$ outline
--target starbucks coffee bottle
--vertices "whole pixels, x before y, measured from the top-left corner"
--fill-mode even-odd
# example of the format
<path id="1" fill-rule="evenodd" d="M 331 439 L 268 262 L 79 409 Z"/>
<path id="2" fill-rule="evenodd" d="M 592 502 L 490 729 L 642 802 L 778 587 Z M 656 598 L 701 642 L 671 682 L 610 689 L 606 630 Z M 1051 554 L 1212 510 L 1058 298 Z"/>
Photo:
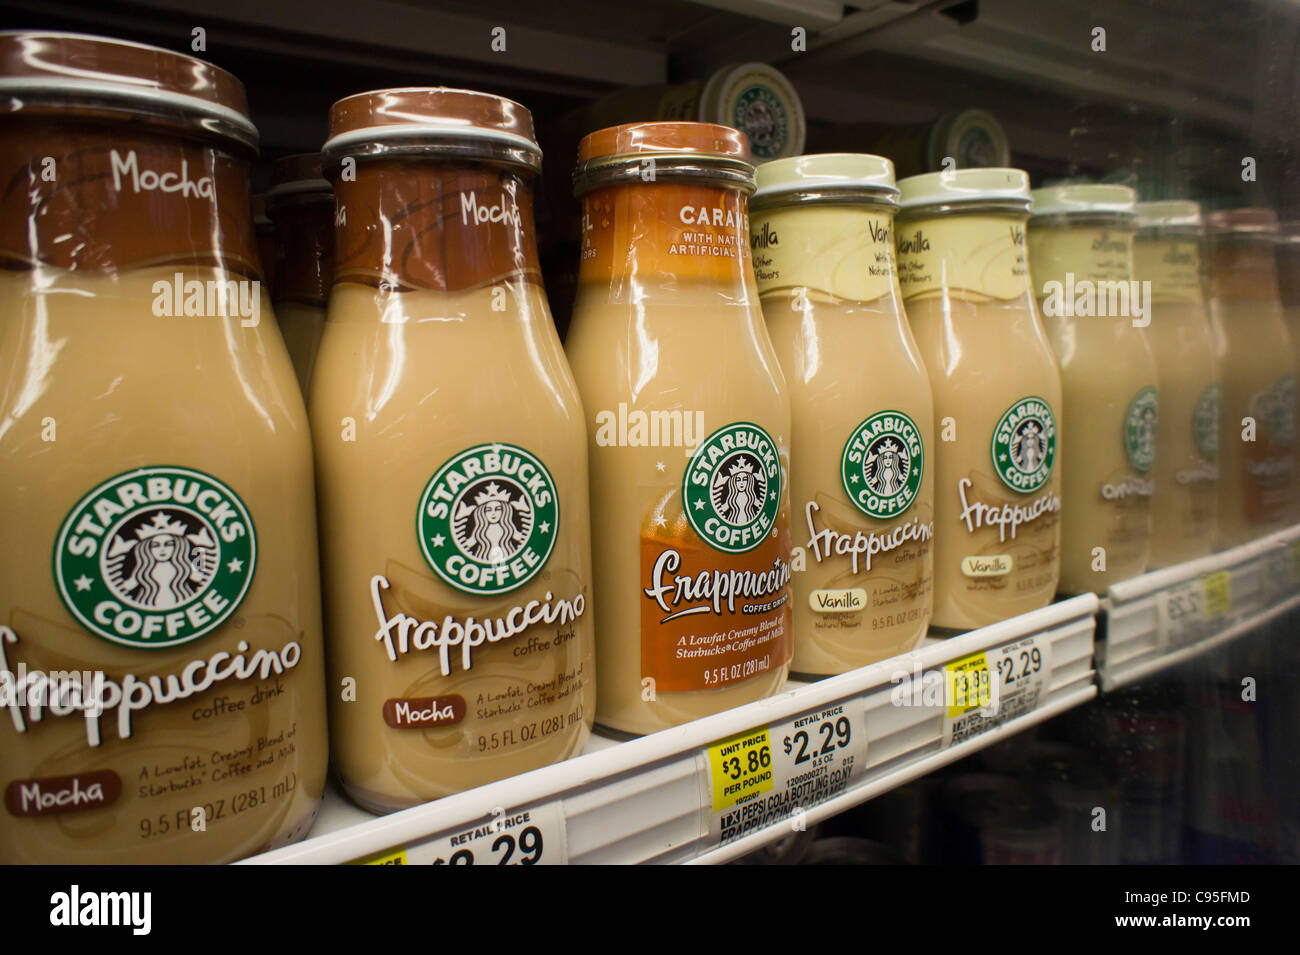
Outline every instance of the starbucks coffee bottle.
<path id="1" fill-rule="evenodd" d="M 1216 526 L 1217 506 L 1219 389 L 1213 335 L 1200 277 L 1201 212 L 1198 203 L 1178 200 L 1137 203 L 1138 230 L 1134 250 L 1134 278 L 1146 284 L 1151 321 L 1145 332 L 1151 346 L 1160 383 L 1160 417 L 1155 458 L 1152 533 L 1150 566 L 1156 568 L 1191 560 L 1211 553 Z"/>
<path id="2" fill-rule="evenodd" d="M 1155 363 L 1144 328 L 1151 321 L 1142 287 L 1133 285 L 1133 252 L 1136 196 L 1128 187 L 1106 184 L 1074 184 L 1036 190 L 1029 232 L 1030 264 L 1045 328 L 1060 365 L 1063 387 L 1063 511 L 1060 591 L 1065 593 L 1104 592 L 1110 583 L 1144 574 L 1149 561 L 1159 396 Z"/>
<path id="3" fill-rule="evenodd" d="M 1260 207 L 1216 211 L 1208 217 L 1211 296 L 1210 301 L 1222 387 L 1221 411 L 1218 549 L 1236 546 L 1285 526 L 1290 516 L 1294 454 L 1296 359 L 1280 305 L 1275 243 L 1278 226 L 1275 212 Z"/>
<path id="4" fill-rule="evenodd" d="M 541 161 L 529 112 L 515 102 L 483 93 L 443 88 L 416 88 L 362 93 L 334 103 L 322 162 L 337 195 L 335 272 L 310 401 L 317 460 L 335 766 L 349 796 L 374 812 L 400 809 L 560 761 L 579 752 L 590 731 L 595 701 L 586 439 L 578 393 L 551 320 L 538 272 L 531 192 Z"/>
<path id="5" fill-rule="evenodd" d="M 1282 226 L 1279 231 L 1276 254 L 1280 295 L 1284 318 L 1298 370 L 1300 370 L 1300 221 L 1292 221 Z M 1300 468 L 1292 467 L 1292 487 L 1288 523 L 1300 523 Z"/>
<path id="6" fill-rule="evenodd" d="M 602 558 L 596 569 L 599 699 L 598 724 L 625 735 L 649 733 L 769 696 L 784 684 L 791 656 L 789 454 L 791 419 L 786 385 L 764 323 L 751 266 L 746 197 L 755 187 L 745 135 L 710 123 L 672 122 L 625 125 L 598 131 L 582 140 L 574 183 L 583 203 L 583 240 L 578 296 L 567 345 L 587 413 L 595 548 Z"/>
<path id="7" fill-rule="evenodd" d="M 752 256 L 767 325 L 790 390 L 793 422 L 792 449 L 793 544 L 797 548 L 793 574 L 794 672 L 811 675 L 837 674 L 912 649 L 926 634 L 933 598 L 934 477 L 933 410 L 928 376 L 904 314 L 895 263 L 893 223 L 898 193 L 890 160 L 862 154 L 828 154 L 773 161 L 758 168 L 750 221 Z"/>
<path id="8" fill-rule="evenodd" d="M 1012 169 L 968 169 L 910 177 L 899 182 L 901 208 L 896 225 L 899 279 L 906 311 L 931 382 L 934 404 L 935 545 L 934 626 L 947 630 L 972 630 L 1050 604 L 1059 575 L 1061 378 L 1035 308 L 1025 246 L 1025 224 L 1031 207 L 1027 173 Z"/>
<path id="9" fill-rule="evenodd" d="M 45 864 L 227 862 L 301 838 L 313 821 L 323 791 L 327 751 L 311 448 L 303 404 L 258 270 L 247 173 L 258 142 L 238 80 L 201 60 L 138 44 L 59 33 L 2 33 L 0 65 L 8 93 L 1 106 L 0 164 L 9 187 L 0 197 L 0 453 L 0 660 L 4 695 L 0 747 L 0 862 Z"/>
<path id="10" fill-rule="evenodd" d="M 267 196 L 267 209 L 275 223 L 276 281 L 273 298 L 276 316 L 303 393 L 307 393 L 324 324 L 332 267 L 334 232 L 334 200 L 331 186 L 322 176 L 319 156 L 315 154 L 296 154 L 277 160 L 272 169 L 272 184 Z"/>

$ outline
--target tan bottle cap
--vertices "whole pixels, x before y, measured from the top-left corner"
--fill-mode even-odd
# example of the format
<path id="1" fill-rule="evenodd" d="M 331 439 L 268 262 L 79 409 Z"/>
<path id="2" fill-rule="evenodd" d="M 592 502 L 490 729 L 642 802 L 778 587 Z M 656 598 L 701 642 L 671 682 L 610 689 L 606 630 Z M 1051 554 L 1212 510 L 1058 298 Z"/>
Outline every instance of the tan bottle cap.
<path id="1" fill-rule="evenodd" d="M 323 166 L 330 170 L 345 156 L 380 158 L 431 153 L 452 158 L 494 161 L 539 171 L 542 155 L 536 141 L 531 113 L 525 107 L 504 97 L 468 90 L 439 87 L 419 87 L 373 91 L 349 96 L 332 105 L 329 118 L 329 138 L 321 152 Z"/>
<path id="2" fill-rule="evenodd" d="M 169 126 L 218 135 L 256 151 L 259 136 L 249 117 L 244 87 L 232 74 L 194 57 L 151 46 L 108 38 L 60 32 L 4 31 L 0 33 L 0 112 L 16 115 L 76 114 L 116 118 L 148 119 Z"/>
<path id="3" fill-rule="evenodd" d="M 333 191 L 330 182 L 324 178 L 319 153 L 304 153 L 286 156 L 276 160 L 272 167 L 270 188 L 267 193 L 267 199 L 273 205 L 277 200 L 295 196 L 307 196 L 330 197 Z"/>
<path id="4" fill-rule="evenodd" d="M 831 153 L 786 158 L 765 163 L 757 169 L 755 199 L 792 193 L 804 193 L 829 191 L 873 194 L 883 201 L 892 203 L 899 195 L 892 162 L 886 158 L 869 154 Z"/>
<path id="5" fill-rule="evenodd" d="M 1137 222 L 1139 229 L 1170 229 L 1199 231 L 1203 224 L 1200 203 L 1188 200 L 1163 200 L 1159 201 L 1138 202 L 1136 206 Z"/>
<path id="6" fill-rule="evenodd" d="M 1096 183 L 1075 183 L 1037 189 L 1032 192 L 1034 217 L 1069 215 L 1109 215 L 1134 216 L 1136 204 L 1136 192 L 1132 188 L 1118 184 Z"/>
<path id="7" fill-rule="evenodd" d="M 597 186 L 636 179 L 645 182 L 699 178 L 710 178 L 751 191 L 755 182 L 747 135 L 736 128 L 709 123 L 668 121 L 624 124 L 595 131 L 584 137 L 579 144 L 578 163 L 574 172 L 575 192 L 579 195 Z"/>
<path id="8" fill-rule="evenodd" d="M 1273 210 L 1260 207 L 1224 209 L 1211 212 L 1207 219 L 1208 230 L 1213 234 L 1234 234 L 1246 236 L 1264 237 L 1275 234 L 1278 230 L 1278 217 Z"/>
<path id="9" fill-rule="evenodd" d="M 1022 170 L 1006 168 L 975 168 L 944 171 L 908 177 L 898 182 L 900 193 L 900 205 L 905 209 L 934 205 L 945 205 L 980 202 L 1011 202 L 1028 208 L 1031 198 L 1028 173 Z"/>

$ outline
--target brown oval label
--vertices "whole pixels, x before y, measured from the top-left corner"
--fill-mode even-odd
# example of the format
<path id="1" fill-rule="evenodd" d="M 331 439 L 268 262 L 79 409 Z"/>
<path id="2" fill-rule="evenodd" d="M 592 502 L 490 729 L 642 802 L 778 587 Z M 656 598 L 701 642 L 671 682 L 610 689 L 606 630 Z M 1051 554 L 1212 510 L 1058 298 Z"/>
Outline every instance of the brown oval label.
<path id="1" fill-rule="evenodd" d="M 113 803 L 121 794 L 122 784 L 119 775 L 110 768 L 66 776 L 48 777 L 10 781 L 5 791 L 5 804 L 10 814 L 21 817 L 53 815 L 99 808 Z"/>
<path id="2" fill-rule="evenodd" d="M 455 725 L 465 718 L 467 710 L 466 700 L 458 694 L 439 697 L 415 698 L 389 698 L 383 705 L 383 717 L 388 726 L 395 729 L 421 729 Z"/>

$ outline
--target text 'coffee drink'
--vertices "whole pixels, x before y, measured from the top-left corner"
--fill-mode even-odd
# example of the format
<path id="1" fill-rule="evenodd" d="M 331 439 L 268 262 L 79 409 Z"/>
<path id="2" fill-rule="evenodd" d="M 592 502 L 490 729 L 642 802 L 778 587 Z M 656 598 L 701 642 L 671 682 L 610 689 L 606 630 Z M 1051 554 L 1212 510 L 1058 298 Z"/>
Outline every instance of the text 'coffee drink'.
<path id="1" fill-rule="evenodd" d="M 907 314 L 932 385 L 935 423 L 935 625 L 949 630 L 979 627 L 1047 605 L 1055 593 L 1059 571 L 1060 517 L 1061 378 L 1036 310 L 1030 283 L 1025 233 L 1030 204 L 1027 174 L 1013 169 L 970 169 L 916 176 L 899 181 L 901 210 L 896 225 L 899 278 Z"/>
<path id="2" fill-rule="evenodd" d="M 532 188 L 541 160 L 528 110 L 509 100 L 471 91 L 426 87 L 359 94 L 334 104 L 323 160 L 337 199 L 334 280 L 311 392 L 312 429 L 317 453 L 334 753 L 340 779 L 353 799 L 377 812 L 402 808 L 562 760 L 580 751 L 594 718 L 595 673 L 585 430 L 578 393 L 550 317 L 539 274 L 533 226 Z"/>
<path id="3" fill-rule="evenodd" d="M 0 671 L 2 675 L 0 861 L 30 863 L 227 862 L 305 836 L 322 795 L 326 765 L 325 714 L 311 449 L 304 406 L 260 276 L 250 213 L 248 165 L 257 145 L 240 83 L 230 75 L 198 60 L 149 47 L 70 34 L 0 34 L 0 68 L 13 95 L 4 98 L 0 160 L 8 187 L 0 199 L 0 442 Z"/>
<path id="4" fill-rule="evenodd" d="M 790 409 L 785 383 L 764 324 L 750 263 L 750 235 L 746 201 L 754 176 L 744 135 L 731 128 L 699 123 L 649 123 L 603 129 L 583 139 L 575 181 L 583 202 L 583 242 L 578 297 L 567 346 L 587 412 L 592 483 L 593 544 L 601 556 L 596 572 L 600 725 L 626 733 L 649 733 L 773 694 L 784 684 L 791 656 L 789 459 Z"/>
<path id="5" fill-rule="evenodd" d="M 801 674 L 835 674 L 910 650 L 925 636 L 933 601 L 934 476 L 933 410 L 928 376 L 903 311 L 895 264 L 894 217 L 898 192 L 889 160 L 869 155 L 828 154 L 773 161 L 759 168 L 750 221 L 753 262 L 768 328 L 790 390 L 793 422 L 792 453 L 794 671 Z"/>

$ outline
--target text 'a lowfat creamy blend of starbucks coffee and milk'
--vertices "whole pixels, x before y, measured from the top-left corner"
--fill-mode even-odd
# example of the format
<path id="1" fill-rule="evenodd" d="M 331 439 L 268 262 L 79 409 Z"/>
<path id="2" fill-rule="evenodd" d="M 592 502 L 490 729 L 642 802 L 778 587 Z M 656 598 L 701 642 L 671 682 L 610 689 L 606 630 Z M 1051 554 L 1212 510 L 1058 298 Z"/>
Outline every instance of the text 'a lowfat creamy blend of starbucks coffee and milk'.
<path id="1" fill-rule="evenodd" d="M 899 278 L 907 315 L 931 381 L 934 405 L 935 519 L 934 626 L 957 631 L 982 626 L 1047 605 L 1057 589 L 1061 531 L 1060 436 L 1061 379 L 1038 315 L 1029 276 L 1025 231 L 1031 202 L 1026 173 L 1011 169 L 970 169 L 916 176 L 899 181 L 901 210 L 896 223 Z"/>
<path id="2" fill-rule="evenodd" d="M 9 188 L 0 200 L 0 516 L 6 545 L 0 553 L 0 668 L 4 673 L 0 742 L 0 860 L 9 863 L 226 862 L 305 836 L 322 795 L 326 765 L 324 683 L 310 437 L 303 403 L 259 273 L 250 213 L 248 166 L 258 142 L 238 80 L 207 63 L 155 48 L 68 34 L 0 33 L 0 69 L 15 94 L 4 98 L 0 160 Z"/>
<path id="3" fill-rule="evenodd" d="M 333 105 L 323 162 L 337 197 L 334 281 L 311 393 L 312 426 L 317 454 L 335 767 L 351 798 L 376 811 L 402 808 L 565 759 L 581 750 L 594 716 L 595 678 L 586 435 L 579 397 L 541 288 L 533 226 L 533 185 L 541 161 L 529 112 L 511 100 L 472 91 L 429 88 L 379 91 L 351 96 Z"/>
<path id="4" fill-rule="evenodd" d="M 894 223 L 898 193 L 890 160 L 868 155 L 828 154 L 773 161 L 759 167 L 750 221 L 753 262 L 767 324 L 790 391 L 793 417 L 792 452 L 794 672 L 811 675 L 840 673 L 912 649 L 925 635 L 932 605 L 934 516 L 933 413 L 929 380 L 903 310 L 895 264 Z"/>
<path id="5" fill-rule="evenodd" d="M 789 397 L 764 323 L 750 261 L 750 234 L 746 200 L 755 183 L 745 134 L 723 126 L 684 122 L 635 124 L 596 131 L 582 141 L 574 184 L 583 204 L 583 235 L 578 295 L 567 347 L 587 414 L 594 549 L 601 555 L 595 570 L 599 725 L 628 735 L 652 732 L 770 695 L 782 687 L 791 657 L 790 590 Z"/>
<path id="6" fill-rule="evenodd" d="M 1060 366 L 1063 386 L 1062 426 L 1062 541 L 1060 590 L 1065 593 L 1103 592 L 1111 582 L 1142 575 L 1149 559 L 1159 403 L 1155 363 L 1145 334 L 1151 318 L 1145 288 L 1132 280 L 1136 198 L 1133 190 L 1121 185 L 1084 183 L 1036 189 L 1029 231 L 1030 265 L 1044 325 Z"/>

